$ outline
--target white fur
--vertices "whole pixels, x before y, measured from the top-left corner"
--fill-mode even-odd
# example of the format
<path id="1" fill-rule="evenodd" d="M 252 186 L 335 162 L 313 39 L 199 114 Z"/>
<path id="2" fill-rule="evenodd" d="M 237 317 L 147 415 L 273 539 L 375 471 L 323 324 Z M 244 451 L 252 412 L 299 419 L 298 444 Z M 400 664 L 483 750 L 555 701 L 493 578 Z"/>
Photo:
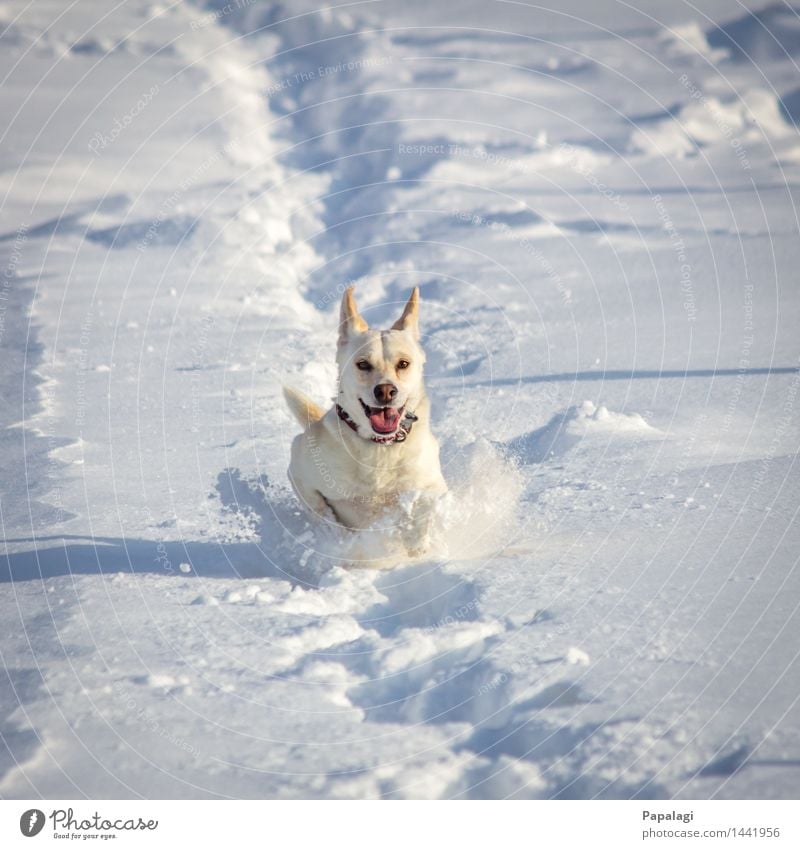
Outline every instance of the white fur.
<path id="1" fill-rule="evenodd" d="M 287 390 L 287 402 L 305 430 L 293 440 L 288 476 L 302 504 L 317 517 L 354 529 L 365 529 L 398 508 L 404 494 L 413 492 L 422 505 L 448 490 L 440 470 L 438 443 L 430 430 L 430 408 L 423 382 L 424 353 L 418 341 L 418 290 L 414 290 L 402 316 L 389 331 L 370 330 L 356 308 L 351 288 L 343 298 L 337 361 L 339 369 L 338 402 L 357 425 L 357 433 L 338 417 L 335 405 L 325 413 L 295 390 Z M 381 406 L 373 395 L 376 385 L 390 383 L 398 389 L 390 406 L 412 412 L 418 417 L 405 441 L 384 445 L 371 440 L 376 435 L 359 399 L 369 406 Z M 427 509 L 419 507 L 407 546 L 416 553 L 424 544 Z M 373 367 L 368 371 L 360 370 L 356 363 L 366 361 Z"/>

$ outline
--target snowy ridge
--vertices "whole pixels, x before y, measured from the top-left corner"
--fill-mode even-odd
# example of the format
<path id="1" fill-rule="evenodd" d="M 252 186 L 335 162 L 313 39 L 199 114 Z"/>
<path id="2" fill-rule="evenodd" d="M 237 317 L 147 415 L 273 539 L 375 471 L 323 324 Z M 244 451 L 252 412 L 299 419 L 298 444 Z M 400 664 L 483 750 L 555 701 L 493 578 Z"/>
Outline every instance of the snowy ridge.
<path id="1" fill-rule="evenodd" d="M 135 1 L 101 19 L 93 10 L 3 12 L 11 166 L 0 175 L 9 301 L 3 395 L 12 398 L 0 451 L 15 478 L 0 490 L 4 637 L 0 695 L 0 794 L 6 797 L 630 798 L 792 795 L 797 767 L 797 659 L 789 639 L 797 614 L 798 297 L 786 282 L 796 267 L 798 154 L 794 25 L 772 7 L 730 22 L 726 3 L 710 3 L 704 19 L 678 3 L 648 15 L 601 2 L 588 19 L 520 7 L 465 7 L 458 26 L 430 4 L 388 3 L 341 8 L 209 2 L 165 8 Z M 334 335 L 340 293 L 353 281 L 366 319 L 384 325 L 419 284 L 429 390 L 450 493 L 438 506 L 435 555 L 415 563 L 386 556 L 387 538 L 311 528 L 289 491 L 285 473 L 294 426 L 279 393 L 290 382 L 325 404 L 334 391 Z M 387 569 L 343 566 L 378 557 Z"/>

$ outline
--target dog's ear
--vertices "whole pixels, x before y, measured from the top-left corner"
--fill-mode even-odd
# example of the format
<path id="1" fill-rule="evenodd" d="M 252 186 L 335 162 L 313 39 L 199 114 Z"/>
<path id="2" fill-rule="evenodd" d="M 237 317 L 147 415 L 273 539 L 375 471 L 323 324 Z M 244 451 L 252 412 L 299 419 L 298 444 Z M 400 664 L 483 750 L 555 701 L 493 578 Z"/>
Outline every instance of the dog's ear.
<path id="1" fill-rule="evenodd" d="M 418 318 L 419 316 L 419 290 L 416 286 L 412 291 L 411 295 L 400 318 L 392 325 L 392 330 L 403 330 L 411 332 L 416 340 L 419 338 Z"/>
<path id="2" fill-rule="evenodd" d="M 367 323 L 359 313 L 355 302 L 354 293 L 354 287 L 351 286 L 346 289 L 341 303 L 339 333 L 339 344 L 346 344 L 351 333 L 362 333 L 367 331 L 368 327 Z"/>

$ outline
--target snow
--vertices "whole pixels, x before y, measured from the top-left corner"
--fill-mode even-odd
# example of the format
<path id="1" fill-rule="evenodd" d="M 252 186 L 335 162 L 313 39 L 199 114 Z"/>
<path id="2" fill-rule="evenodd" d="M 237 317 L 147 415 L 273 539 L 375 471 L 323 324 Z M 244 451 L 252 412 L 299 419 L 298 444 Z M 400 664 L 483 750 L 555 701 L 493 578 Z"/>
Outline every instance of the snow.
<path id="1" fill-rule="evenodd" d="M 572 646 L 567 650 L 566 659 L 567 663 L 575 665 L 588 666 L 590 662 L 590 657 L 586 652 L 579 648 Z"/>
<path id="2" fill-rule="evenodd" d="M 71 4 L 43 1 L 0 8 L 4 169 L 0 172 L 1 526 L 0 794 L 5 798 L 159 797 L 340 798 L 792 798 L 800 760 L 798 372 L 798 66 L 800 19 L 788 5 L 650 2 L 639 10 L 609 0 L 538 5 L 463 3 L 456 22 L 447 4 L 385 2 L 342 6 L 200 3 Z M 286 471 L 295 426 L 281 399 L 286 382 L 326 404 L 333 393 L 337 302 L 350 282 L 368 321 L 392 321 L 413 285 L 420 286 L 427 380 L 449 493 L 437 506 L 431 556 L 412 560 L 389 548 L 385 532 L 355 536 L 310 527 L 289 490 Z M 384 568 L 347 566 L 362 557 Z"/>

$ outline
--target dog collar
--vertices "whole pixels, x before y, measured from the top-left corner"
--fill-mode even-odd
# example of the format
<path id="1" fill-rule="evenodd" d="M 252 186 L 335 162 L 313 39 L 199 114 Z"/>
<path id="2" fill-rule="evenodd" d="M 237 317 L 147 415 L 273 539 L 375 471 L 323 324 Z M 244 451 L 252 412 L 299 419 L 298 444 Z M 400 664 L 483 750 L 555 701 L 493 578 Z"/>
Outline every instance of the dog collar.
<path id="1" fill-rule="evenodd" d="M 419 417 L 407 410 L 397 429 L 393 434 L 384 437 L 374 434 L 371 437 L 371 441 L 378 444 L 391 444 L 404 442 L 412 429 L 413 423 L 417 421 Z M 338 417 L 355 432 L 358 433 L 358 426 L 349 414 L 337 403 L 336 408 Z"/>

